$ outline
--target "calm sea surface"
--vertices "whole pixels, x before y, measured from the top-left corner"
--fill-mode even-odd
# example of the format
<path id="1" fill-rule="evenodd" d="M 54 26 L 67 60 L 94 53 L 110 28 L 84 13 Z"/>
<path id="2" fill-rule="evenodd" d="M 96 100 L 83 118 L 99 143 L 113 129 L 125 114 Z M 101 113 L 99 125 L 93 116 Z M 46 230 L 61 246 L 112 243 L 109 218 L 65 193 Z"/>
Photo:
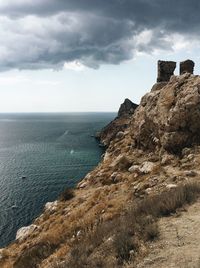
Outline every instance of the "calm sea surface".
<path id="1" fill-rule="evenodd" d="M 97 142 L 91 136 L 114 118 L 116 114 L 112 113 L 68 113 L 66 114 L 0 114 L 0 247 L 6 246 L 10 242 L 15 239 L 16 232 L 19 228 L 30 224 L 34 218 L 40 214 L 46 202 L 55 200 L 64 189 L 69 186 L 73 186 L 91 170 L 96 166 L 100 159 L 102 151 Z M 22 179 L 23 175 L 27 179 Z M 13 209 L 14 204 L 17 208 Z"/>

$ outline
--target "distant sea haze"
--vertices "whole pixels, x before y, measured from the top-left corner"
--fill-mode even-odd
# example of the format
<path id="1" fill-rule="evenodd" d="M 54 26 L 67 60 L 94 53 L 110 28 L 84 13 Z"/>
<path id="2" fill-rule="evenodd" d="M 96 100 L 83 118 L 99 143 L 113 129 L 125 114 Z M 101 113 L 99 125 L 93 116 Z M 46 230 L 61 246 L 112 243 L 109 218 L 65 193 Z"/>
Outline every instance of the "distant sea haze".
<path id="1" fill-rule="evenodd" d="M 20 227 L 28 225 L 41 213 L 46 202 L 55 200 L 64 189 L 69 186 L 73 186 L 91 170 L 97 165 L 103 152 L 95 139 L 90 137 L 114 118 L 116 114 L 112 113 L 68 113 L 64 114 L 0 114 L 0 247 L 3 247 L 15 239 L 16 232 Z"/>

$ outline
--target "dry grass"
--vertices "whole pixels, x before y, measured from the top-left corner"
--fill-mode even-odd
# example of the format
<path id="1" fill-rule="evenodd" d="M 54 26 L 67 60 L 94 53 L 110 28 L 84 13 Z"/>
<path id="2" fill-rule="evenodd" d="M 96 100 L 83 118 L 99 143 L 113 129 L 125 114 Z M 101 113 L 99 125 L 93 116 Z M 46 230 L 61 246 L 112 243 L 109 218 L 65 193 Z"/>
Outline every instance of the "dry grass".
<path id="1" fill-rule="evenodd" d="M 55 245 L 48 243 L 38 243 L 38 244 L 31 247 L 29 249 L 25 251 L 21 254 L 13 265 L 13 268 L 26 268 L 30 267 L 32 268 L 37 267 L 37 263 L 38 265 L 41 261 L 43 259 L 49 256 L 55 249 Z"/>
<path id="2" fill-rule="evenodd" d="M 73 247 L 67 267 L 72 267 L 76 268 L 85 267 L 107 267 L 102 265 L 105 263 L 107 256 L 102 254 L 101 258 L 98 258 L 98 264 L 93 265 L 92 260 L 94 261 L 94 253 L 100 251 L 101 246 L 105 247 L 107 239 L 113 237 L 112 242 L 108 248 L 108 251 L 112 254 L 116 261 L 113 267 L 121 267 L 128 262 L 134 263 L 134 255 L 140 251 L 140 246 L 147 241 L 153 241 L 159 237 L 159 231 L 157 221 L 159 217 L 166 216 L 176 212 L 177 209 L 187 204 L 193 203 L 200 194 L 200 185 L 197 183 L 190 183 L 179 186 L 175 189 L 164 192 L 157 196 L 147 198 L 137 204 L 137 206 L 133 205 L 121 216 L 99 226 L 94 231 L 87 233 L 87 237 L 76 241 Z"/>
<path id="3" fill-rule="evenodd" d="M 138 212 L 137 213 L 141 212 L 139 213 L 146 215 L 152 215 L 153 217 L 157 217 L 168 216 L 173 213 L 175 213 L 177 209 L 182 207 L 187 204 L 189 204 L 193 202 L 197 199 L 200 194 L 200 184 L 195 182 L 191 182 L 193 183 L 188 183 L 184 185 L 181 185 L 174 189 L 164 192 L 159 195 L 151 197 L 148 197 L 139 204 L 137 208 Z"/>
<path id="4" fill-rule="evenodd" d="M 135 199 L 130 203 L 126 203 L 126 200 L 131 200 L 126 187 L 114 185 L 110 186 L 105 186 L 96 190 L 81 204 L 75 199 L 72 200 L 69 216 L 63 215 L 63 211 L 66 207 L 65 202 L 60 203 L 62 213 L 49 215 L 49 219 L 41 226 L 43 230 L 38 241 L 42 242 L 42 247 L 38 248 L 37 243 L 32 247 L 24 248 L 21 255 L 17 259 L 14 268 L 34 267 L 46 258 L 51 259 L 49 256 L 52 255 L 52 260 L 51 264 L 53 268 L 74 267 L 72 268 L 96 267 L 108 268 L 117 267 L 122 267 L 128 263 L 134 264 L 135 257 L 140 254 L 142 246 L 148 241 L 153 241 L 159 237 L 159 231 L 157 221 L 159 217 L 166 216 L 176 212 L 177 209 L 196 200 L 200 193 L 200 185 L 197 183 L 189 183 L 164 192 L 157 196 L 149 196 L 137 203 Z M 94 198 L 98 204 L 93 205 Z M 117 196 L 114 195 L 117 189 Z M 124 209 L 123 204 L 127 204 Z M 61 250 L 62 246 L 65 249 Z M 80 232 L 80 235 L 76 235 Z"/>

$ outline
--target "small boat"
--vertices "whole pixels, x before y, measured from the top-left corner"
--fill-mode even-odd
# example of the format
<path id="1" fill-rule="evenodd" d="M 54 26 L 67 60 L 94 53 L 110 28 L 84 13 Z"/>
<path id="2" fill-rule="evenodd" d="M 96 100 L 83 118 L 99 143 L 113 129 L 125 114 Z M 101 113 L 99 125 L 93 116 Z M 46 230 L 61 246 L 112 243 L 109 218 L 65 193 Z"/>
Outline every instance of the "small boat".
<path id="1" fill-rule="evenodd" d="M 22 176 L 21 179 L 26 179 L 26 176 Z"/>
<path id="2" fill-rule="evenodd" d="M 10 207 L 13 209 L 17 209 L 19 207 L 15 204 Z"/>
<path id="3" fill-rule="evenodd" d="M 70 152 L 71 155 L 74 154 L 74 150 L 72 149 Z"/>

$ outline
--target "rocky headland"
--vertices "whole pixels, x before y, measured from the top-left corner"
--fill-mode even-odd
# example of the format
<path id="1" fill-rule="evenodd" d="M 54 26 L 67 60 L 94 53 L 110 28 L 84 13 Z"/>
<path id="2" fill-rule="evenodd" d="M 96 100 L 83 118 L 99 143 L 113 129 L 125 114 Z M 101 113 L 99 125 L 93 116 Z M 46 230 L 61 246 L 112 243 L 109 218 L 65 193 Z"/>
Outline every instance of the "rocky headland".
<path id="1" fill-rule="evenodd" d="M 58 200 L 52 203 L 47 203 L 41 216 L 34 221 L 32 225 L 19 230 L 15 241 L 7 247 L 0 250 L 0 268 L 30 268 L 34 267 L 61 268 L 103 267 L 107 268 L 124 267 L 199 267 L 199 221 L 200 171 L 200 76 L 193 74 L 194 63 L 188 60 L 180 64 L 180 76 L 173 75 L 177 63 L 158 61 L 158 81 L 142 99 L 138 106 L 126 99 L 120 108 L 117 118 L 101 131 L 96 137 L 106 146 L 106 151 L 100 164 L 82 180 L 74 190 L 70 189 L 66 190 Z"/>

